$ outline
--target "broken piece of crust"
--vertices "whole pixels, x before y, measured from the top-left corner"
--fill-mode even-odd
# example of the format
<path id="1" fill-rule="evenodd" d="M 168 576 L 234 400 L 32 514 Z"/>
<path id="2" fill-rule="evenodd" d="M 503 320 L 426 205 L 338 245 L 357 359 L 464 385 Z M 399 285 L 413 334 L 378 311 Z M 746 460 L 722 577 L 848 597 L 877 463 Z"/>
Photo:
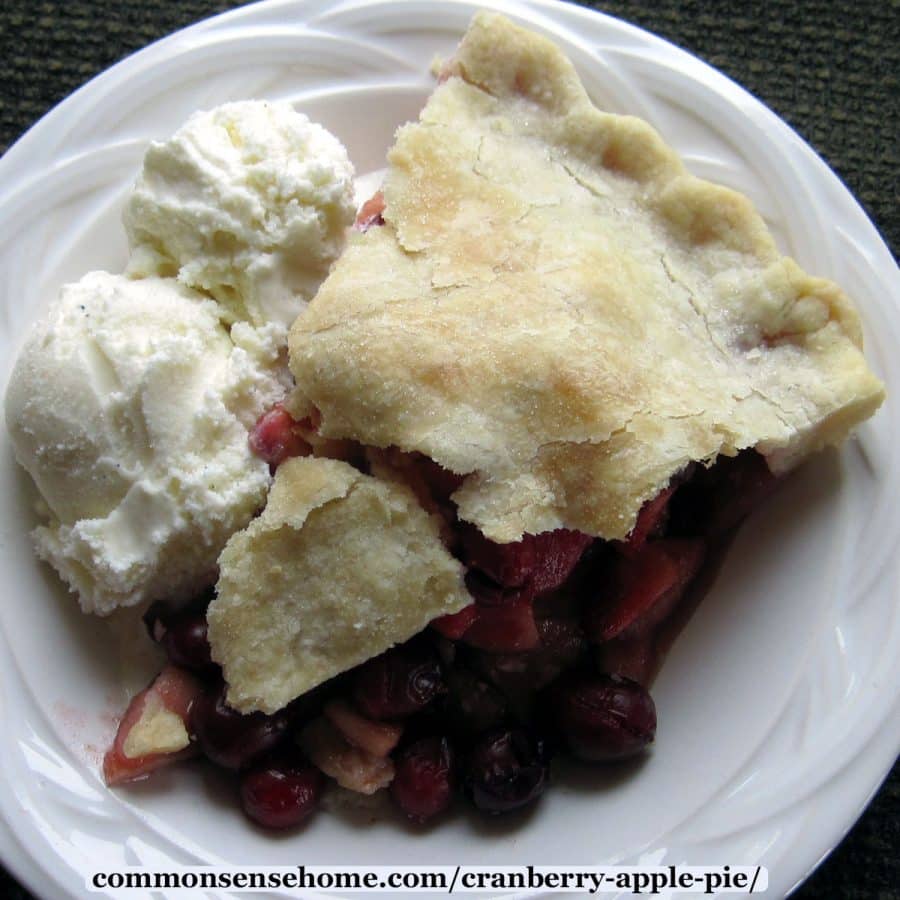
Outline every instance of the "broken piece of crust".
<path id="1" fill-rule="evenodd" d="M 260 710 L 271 714 L 304 692 L 421 631 L 435 617 L 460 610 L 472 601 L 463 584 L 462 566 L 441 545 L 436 522 L 420 507 L 408 488 L 376 480 L 339 461 L 308 457 L 288 460 L 279 467 L 264 513 L 231 538 L 219 558 L 220 572 L 216 596 L 208 610 L 209 638 L 214 659 L 221 664 L 228 684 L 227 704 L 244 713 Z"/>
<path id="2" fill-rule="evenodd" d="M 778 252 L 763 222 L 745 197 L 687 174 L 679 158 L 647 123 L 600 111 L 591 104 L 570 62 L 550 42 L 493 14 L 476 15 L 451 65 L 418 120 L 399 130 L 385 186 L 385 225 L 356 236 L 292 331 L 289 350 L 300 402 L 319 409 L 322 435 L 422 452 L 455 473 L 470 475 L 454 496 L 461 516 L 500 543 L 563 526 L 611 539 L 627 535 L 643 502 L 657 494 L 684 465 L 755 446 L 778 472 L 825 445 L 836 444 L 883 402 L 883 387 L 866 365 L 857 313 L 837 285 L 808 275 Z"/>

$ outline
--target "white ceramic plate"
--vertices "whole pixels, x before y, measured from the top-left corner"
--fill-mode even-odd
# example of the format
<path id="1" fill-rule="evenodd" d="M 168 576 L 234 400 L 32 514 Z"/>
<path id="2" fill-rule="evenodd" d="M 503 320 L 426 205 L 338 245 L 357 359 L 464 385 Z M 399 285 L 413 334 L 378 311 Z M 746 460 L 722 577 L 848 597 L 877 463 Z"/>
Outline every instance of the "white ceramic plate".
<path id="1" fill-rule="evenodd" d="M 203 862 L 258 864 L 421 863 L 596 864 L 607 862 L 767 865 L 771 897 L 784 896 L 849 828 L 897 755 L 900 744 L 900 666 L 898 461 L 890 446 L 899 426 L 893 399 L 843 452 L 820 458 L 795 477 L 771 506 L 745 526 L 713 591 L 677 645 L 654 691 L 661 722 L 656 747 L 646 762 L 621 777 L 564 775 L 527 819 L 485 826 L 462 813 L 436 829 L 415 833 L 391 817 L 370 825 L 365 816 L 322 814 L 302 833 L 285 838 L 261 833 L 248 824 L 222 784 L 192 768 L 164 773 L 135 789 L 108 792 L 95 764 L 123 700 L 105 631 L 80 616 L 51 573 L 33 561 L 29 541 L 31 490 L 0 439 L 0 626 L 0 759 L 0 856 L 31 889 L 46 897 L 87 897 L 83 876 L 101 866 Z M 543 2 L 272 0 L 202 23 L 144 50 L 90 83 L 41 121 L 0 161 L 0 341 L 5 383 L 14 349 L 61 284 L 95 268 L 122 269 L 127 245 L 119 222 L 120 206 L 149 139 L 168 136 L 192 111 L 242 97 L 286 98 L 340 136 L 361 172 L 380 167 L 396 126 L 417 114 L 431 87 L 427 72 L 434 53 L 449 53 L 477 6 L 498 8 L 550 35 L 571 55 L 593 97 L 603 108 L 645 116 L 684 156 L 691 171 L 749 193 L 773 228 L 781 246 L 807 268 L 842 282 L 863 310 L 872 364 L 900 398 L 898 274 L 892 258 L 858 205 L 828 168 L 784 123 L 736 85 L 684 52 L 629 25 L 579 8 Z"/>

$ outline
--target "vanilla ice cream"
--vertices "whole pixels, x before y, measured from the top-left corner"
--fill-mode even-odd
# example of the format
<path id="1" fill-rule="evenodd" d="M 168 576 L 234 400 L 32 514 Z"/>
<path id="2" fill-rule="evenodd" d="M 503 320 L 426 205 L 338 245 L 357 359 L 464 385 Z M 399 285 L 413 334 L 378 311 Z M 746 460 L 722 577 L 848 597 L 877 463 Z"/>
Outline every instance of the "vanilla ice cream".
<path id="1" fill-rule="evenodd" d="M 103 614 L 150 599 L 187 597 L 215 579 L 217 556 L 232 533 L 246 525 L 265 500 L 270 480 L 267 466 L 249 450 L 247 428 L 259 414 L 284 395 L 283 325 L 270 325 L 257 330 L 242 322 L 227 333 L 216 304 L 169 279 L 134 280 L 96 271 L 64 289 L 46 317 L 37 324 L 16 363 L 6 397 L 7 424 L 17 458 L 31 474 L 46 504 L 49 520 L 33 532 L 38 554 L 53 565 L 79 597 L 83 610 Z"/>
<path id="2" fill-rule="evenodd" d="M 353 169 L 343 146 L 335 137 L 284 102 L 247 101 L 231 103 L 192 116 L 169 140 L 151 144 L 123 215 L 132 251 L 128 274 L 174 276 L 184 285 L 207 292 L 221 303 L 227 322 L 244 320 L 257 325 L 276 321 L 288 327 L 316 290 L 343 247 L 345 230 L 355 217 Z"/>

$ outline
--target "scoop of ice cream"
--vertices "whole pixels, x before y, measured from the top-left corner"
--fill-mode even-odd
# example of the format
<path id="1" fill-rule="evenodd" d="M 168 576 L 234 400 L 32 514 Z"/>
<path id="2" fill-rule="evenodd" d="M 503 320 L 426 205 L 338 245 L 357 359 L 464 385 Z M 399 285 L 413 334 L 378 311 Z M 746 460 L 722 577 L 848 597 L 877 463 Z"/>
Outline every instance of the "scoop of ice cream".
<path id="1" fill-rule="evenodd" d="M 344 147 L 335 137 L 284 102 L 245 101 L 227 104 L 192 116 L 169 140 L 151 144 L 123 215 L 132 251 L 128 273 L 137 276 L 153 275 L 174 276 L 185 285 L 208 292 L 221 303 L 228 321 L 246 320 L 259 325 L 273 320 L 288 326 L 315 292 L 344 245 L 344 233 L 355 217 L 353 169 Z"/>
<path id="2" fill-rule="evenodd" d="M 46 317 L 37 324 L 16 362 L 6 397 L 7 424 L 17 458 L 33 478 L 45 502 L 50 520 L 33 532 L 38 554 L 52 564 L 79 597 L 84 611 L 101 613 L 161 597 L 176 599 L 196 592 L 214 579 L 216 558 L 231 534 L 245 525 L 264 502 L 270 479 L 266 465 L 249 450 L 247 425 L 284 394 L 283 327 L 274 325 L 258 331 L 244 325 L 235 326 L 233 340 L 221 322 L 216 304 L 168 279 L 133 280 L 96 271 L 64 289 Z"/>

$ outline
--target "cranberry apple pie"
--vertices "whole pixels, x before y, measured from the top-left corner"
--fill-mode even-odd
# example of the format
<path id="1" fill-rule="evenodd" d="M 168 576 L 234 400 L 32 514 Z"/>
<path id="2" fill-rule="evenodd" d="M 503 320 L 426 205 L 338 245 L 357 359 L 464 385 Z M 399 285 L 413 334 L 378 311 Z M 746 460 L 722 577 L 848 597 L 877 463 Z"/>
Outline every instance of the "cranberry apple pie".
<path id="1" fill-rule="evenodd" d="M 547 40 L 490 13 L 477 15 L 419 118 L 398 131 L 382 193 L 364 206 L 349 245 L 290 333 L 290 366 L 297 386 L 287 403 L 260 419 L 250 443 L 277 471 L 267 508 L 224 549 L 216 597 L 189 610 L 151 609 L 149 627 L 169 651 L 171 666 L 134 702 L 107 762 L 109 781 L 123 780 L 194 750 L 240 773 L 244 807 L 255 820 L 280 827 L 304 820 L 319 796 L 323 774 L 364 794 L 386 787 L 403 812 L 420 822 L 445 809 L 458 787 L 483 812 L 500 813 L 532 802 L 544 790 L 553 751 L 601 763 L 640 753 L 654 737 L 657 715 L 648 691 L 662 652 L 683 619 L 705 559 L 787 471 L 814 451 L 839 443 L 883 401 L 883 387 L 865 364 L 858 316 L 843 291 L 781 255 L 760 217 L 744 196 L 692 176 L 648 123 L 593 107 L 569 60 Z"/>

